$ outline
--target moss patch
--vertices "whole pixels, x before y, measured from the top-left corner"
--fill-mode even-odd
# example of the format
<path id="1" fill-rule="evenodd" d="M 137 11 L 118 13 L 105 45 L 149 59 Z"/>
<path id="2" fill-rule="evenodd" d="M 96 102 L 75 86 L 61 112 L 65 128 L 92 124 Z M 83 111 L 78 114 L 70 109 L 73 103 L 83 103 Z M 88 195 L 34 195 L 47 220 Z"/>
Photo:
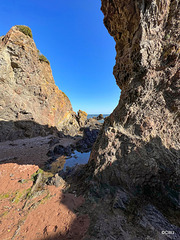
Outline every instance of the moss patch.
<path id="1" fill-rule="evenodd" d="M 47 63 L 50 64 L 47 58 L 42 54 L 39 55 L 39 60 Z"/>
<path id="2" fill-rule="evenodd" d="M 43 170 L 39 168 L 36 172 L 31 175 L 31 179 L 34 183 L 37 179 L 38 174 L 42 174 L 44 171 Z"/>
<path id="3" fill-rule="evenodd" d="M 49 64 L 50 64 L 50 63 L 46 57 L 37 49 L 38 54 L 39 56 L 39 60 L 43 62 L 45 62 Z"/>
<path id="4" fill-rule="evenodd" d="M 4 193 L 6 194 L 0 194 L 0 200 L 6 199 L 10 197 L 10 194 L 8 193 Z"/>
<path id="5" fill-rule="evenodd" d="M 43 204 L 53 196 L 48 192 L 46 196 L 40 201 L 40 204 Z"/>
<path id="6" fill-rule="evenodd" d="M 31 188 L 27 189 L 26 189 L 22 191 L 16 191 L 12 200 L 11 201 L 12 203 L 16 203 L 16 204 L 20 202 L 21 201 L 26 199 L 31 189 Z"/>
<path id="7" fill-rule="evenodd" d="M 19 30 L 20 31 L 26 35 L 32 38 L 33 38 L 31 29 L 27 26 L 23 25 L 18 25 L 16 26 Z"/>

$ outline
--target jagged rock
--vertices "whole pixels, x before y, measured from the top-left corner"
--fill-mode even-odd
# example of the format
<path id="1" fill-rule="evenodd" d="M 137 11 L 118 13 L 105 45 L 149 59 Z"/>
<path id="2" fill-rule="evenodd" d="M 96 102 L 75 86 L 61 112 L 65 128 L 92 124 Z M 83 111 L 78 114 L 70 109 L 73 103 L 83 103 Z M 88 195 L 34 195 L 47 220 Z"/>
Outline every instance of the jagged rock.
<path id="1" fill-rule="evenodd" d="M 170 223 L 161 212 L 152 205 L 150 204 L 147 205 L 143 207 L 143 208 L 139 214 L 139 225 L 146 229 L 152 229 L 156 235 L 157 237 L 157 239 L 176 239 L 178 240 L 180 235 L 180 228 Z"/>
<path id="2" fill-rule="evenodd" d="M 33 121 L 26 121 L 28 120 L 22 121 L 1 121 L 0 119 L 0 130 L 1 128 L 0 135 L 0 142 L 7 140 L 15 140 L 21 138 L 29 138 L 38 136 L 57 135 L 58 135 L 58 132 L 56 127 L 50 127 L 47 125 L 42 125 L 37 123 Z"/>
<path id="3" fill-rule="evenodd" d="M 63 125 L 62 130 L 65 135 L 68 135 L 73 136 L 77 135 L 78 131 L 80 130 L 80 126 L 78 120 L 78 118 L 75 112 L 71 112 L 73 113 L 67 115 L 66 117 L 67 118 L 63 120 Z"/>
<path id="4" fill-rule="evenodd" d="M 59 156 L 63 155 L 66 156 L 70 156 L 72 154 L 73 148 L 70 146 L 65 147 L 61 145 L 57 145 L 56 147 L 55 145 L 54 151 L 53 149 L 54 155 L 59 155 Z"/>
<path id="5" fill-rule="evenodd" d="M 84 128 L 83 137 L 83 138 L 79 140 L 76 144 L 76 149 L 80 152 L 86 152 L 91 150 L 93 145 L 97 138 L 99 131 L 99 129 L 92 129 L 92 130 L 88 127 L 86 128 Z"/>
<path id="6" fill-rule="evenodd" d="M 72 153 L 73 152 L 73 148 L 70 146 L 65 147 L 61 145 L 56 145 L 54 148 L 49 150 L 47 154 L 47 156 L 51 157 L 56 156 L 70 156 Z"/>
<path id="7" fill-rule="evenodd" d="M 104 14 L 104 23 L 110 33 L 114 38 L 116 42 L 116 64 L 114 68 L 114 74 L 117 84 L 121 89 L 121 97 L 118 105 L 110 116 L 106 118 L 97 140 L 93 148 L 89 162 L 89 166 L 93 171 L 94 178 L 99 181 L 114 185 L 122 185 L 131 190 L 138 188 L 143 189 L 152 197 L 156 197 L 159 195 L 168 196 L 168 192 L 173 192 L 176 199 L 176 207 L 180 207 L 180 202 L 178 196 L 180 177 L 180 123 L 179 112 L 180 100 L 179 63 L 179 43 L 178 39 L 180 26 L 179 15 L 179 1 L 149 0 L 142 1 L 124 0 L 102 0 L 102 10 Z"/>
<path id="8" fill-rule="evenodd" d="M 50 185 L 55 185 L 57 187 L 62 187 L 66 185 L 66 183 L 61 176 L 59 176 L 58 172 L 57 175 L 56 173 L 54 177 L 53 177 L 49 180 L 48 180 L 47 184 Z"/>
<path id="9" fill-rule="evenodd" d="M 85 111 L 79 110 L 78 113 L 78 120 L 80 127 L 84 127 L 85 123 L 85 122 L 87 119 L 87 115 L 88 115 Z"/>
<path id="10" fill-rule="evenodd" d="M 21 125 L 24 124 L 27 129 L 27 123 L 35 122 L 37 128 L 46 125 L 50 127 L 53 126 L 60 130 L 70 122 L 74 121 L 73 129 L 74 128 L 80 129 L 78 123 L 74 117 L 74 113 L 70 102 L 68 98 L 55 84 L 49 62 L 41 58 L 39 54 L 33 39 L 20 31 L 18 27 L 14 26 L 10 30 L 6 35 L 0 38 L 0 109 L 1 133 L 0 140 L 13 139 L 23 137 L 28 137 L 37 136 L 36 134 L 41 134 L 42 130 L 36 133 L 32 131 L 32 127 L 29 125 L 27 134 Z M 22 123 L 19 127 L 14 123 L 18 123 Z M 46 131 L 43 133 L 47 135 Z"/>
<path id="11" fill-rule="evenodd" d="M 97 117 L 97 120 L 101 120 L 104 119 L 103 114 L 99 114 Z"/>
<path id="12" fill-rule="evenodd" d="M 122 210 L 126 210 L 127 206 L 127 205 L 129 202 L 130 198 L 129 193 L 126 192 L 126 191 L 119 189 L 116 193 L 113 203 L 113 208 L 118 209 L 116 208 L 120 208 Z"/>
<path id="13" fill-rule="evenodd" d="M 88 118 L 90 119 L 87 119 L 84 126 L 85 128 L 89 127 L 91 130 L 94 129 L 99 129 L 100 130 L 102 126 L 102 122 L 101 124 L 97 119 L 93 118 Z"/>

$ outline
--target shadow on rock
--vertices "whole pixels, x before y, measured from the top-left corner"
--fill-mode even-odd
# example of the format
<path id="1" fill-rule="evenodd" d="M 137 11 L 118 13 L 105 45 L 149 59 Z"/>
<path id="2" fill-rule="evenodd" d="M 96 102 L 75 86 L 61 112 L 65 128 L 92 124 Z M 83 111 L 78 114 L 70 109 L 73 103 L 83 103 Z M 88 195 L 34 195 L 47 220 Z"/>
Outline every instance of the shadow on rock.
<path id="1" fill-rule="evenodd" d="M 1 128 L 0 135 L 0 142 L 7 141 L 12 141 L 18 139 L 31 138 L 39 136 L 47 136 L 52 134 L 55 135 L 61 134 L 57 129 L 56 127 L 50 127 L 47 125 L 42 125 L 33 121 L 27 120 L 28 121 L 22 120 L 18 121 L 0 121 L 0 130 Z"/>

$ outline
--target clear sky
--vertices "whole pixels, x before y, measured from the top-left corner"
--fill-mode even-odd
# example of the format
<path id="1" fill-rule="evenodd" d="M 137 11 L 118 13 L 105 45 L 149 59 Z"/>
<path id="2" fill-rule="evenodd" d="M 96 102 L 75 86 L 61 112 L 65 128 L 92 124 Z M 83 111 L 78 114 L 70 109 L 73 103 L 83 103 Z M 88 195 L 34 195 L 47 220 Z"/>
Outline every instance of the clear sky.
<path id="1" fill-rule="evenodd" d="M 47 58 L 50 62 L 56 85 L 68 96 L 72 104 L 74 111 L 83 110 L 89 113 L 111 113 L 116 106 L 118 102 L 120 94 L 120 90 L 116 83 L 112 72 L 115 64 L 115 43 L 113 39 L 109 34 L 103 23 L 103 15 L 100 9 L 101 4 L 101 0 L 6 0 L 0 2 L 0 14 L 1 18 L 0 25 L 0 36 L 5 35 L 12 26 L 17 25 L 27 25 L 32 29 L 33 37 L 37 47 Z"/>

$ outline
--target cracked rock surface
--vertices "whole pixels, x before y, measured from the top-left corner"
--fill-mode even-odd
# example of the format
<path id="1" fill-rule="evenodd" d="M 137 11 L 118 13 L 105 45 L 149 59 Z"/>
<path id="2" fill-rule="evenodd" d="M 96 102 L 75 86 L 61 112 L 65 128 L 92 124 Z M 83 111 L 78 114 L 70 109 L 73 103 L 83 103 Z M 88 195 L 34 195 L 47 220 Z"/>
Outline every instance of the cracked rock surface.
<path id="1" fill-rule="evenodd" d="M 121 95 L 119 103 L 113 112 L 105 121 L 99 136 L 94 146 L 90 157 L 89 164 L 92 170 L 95 179 L 103 183 L 107 183 L 110 185 L 120 185 L 135 192 L 140 189 L 150 195 L 155 197 L 162 194 L 170 204 L 180 207 L 179 191 L 180 173 L 180 132 L 179 109 L 180 103 L 179 52 L 179 32 L 180 27 L 179 16 L 179 0 L 168 1 L 162 0 L 142 0 L 138 1 L 126 0 L 102 0 L 102 11 L 104 14 L 104 23 L 110 34 L 116 41 L 116 64 L 114 68 L 114 74 L 117 84 L 121 90 Z"/>

